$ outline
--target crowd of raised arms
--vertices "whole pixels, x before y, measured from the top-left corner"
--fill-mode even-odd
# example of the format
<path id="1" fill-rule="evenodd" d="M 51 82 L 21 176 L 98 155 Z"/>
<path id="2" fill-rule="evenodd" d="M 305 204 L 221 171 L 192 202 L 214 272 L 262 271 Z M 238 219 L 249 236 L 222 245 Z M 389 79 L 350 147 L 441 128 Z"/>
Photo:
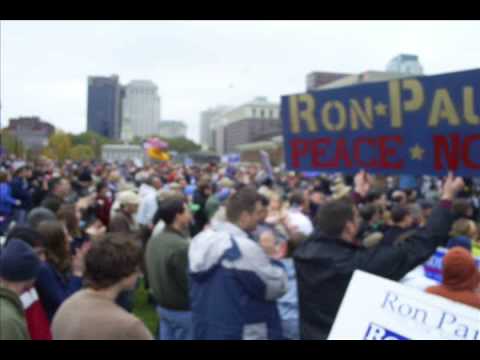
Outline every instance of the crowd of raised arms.
<path id="1" fill-rule="evenodd" d="M 398 282 L 430 258 L 440 246 L 449 249 L 443 260 L 443 282 L 427 287 L 423 291 L 480 309 L 480 275 L 475 262 L 479 247 L 480 189 L 477 179 L 463 179 L 451 173 L 443 178 L 402 176 L 374 176 L 363 171 L 351 176 L 339 174 L 300 174 L 276 168 L 270 174 L 259 164 L 207 164 L 187 166 L 168 162 L 139 166 L 130 161 L 115 164 L 95 161 L 57 163 L 44 158 L 31 162 L 6 157 L 0 164 L 0 233 L 2 237 L 0 257 L 0 339 L 134 339 L 138 340 L 281 339 L 327 339 L 354 270 L 361 270 Z M 132 311 L 134 296 L 142 279 L 159 319 L 159 329 L 153 334 Z"/>

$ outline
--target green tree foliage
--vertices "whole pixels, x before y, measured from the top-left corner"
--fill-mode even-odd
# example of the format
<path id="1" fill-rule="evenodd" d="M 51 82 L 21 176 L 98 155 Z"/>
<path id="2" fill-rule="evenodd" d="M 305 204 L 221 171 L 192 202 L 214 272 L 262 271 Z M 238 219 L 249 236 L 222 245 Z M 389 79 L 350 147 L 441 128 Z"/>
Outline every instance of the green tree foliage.
<path id="1" fill-rule="evenodd" d="M 94 132 L 85 132 L 77 135 L 72 135 L 72 143 L 74 146 L 83 145 L 89 146 L 93 151 L 95 158 L 100 158 L 101 154 L 101 149 L 103 145 L 110 144 L 114 144 L 118 142 L 102 136 Z"/>
<path id="2" fill-rule="evenodd" d="M 76 161 L 91 160 L 95 158 L 95 153 L 91 145 L 77 145 L 73 147 L 72 147 L 69 153 L 69 158 L 72 160 Z"/>
<path id="3" fill-rule="evenodd" d="M 23 157 L 25 154 L 25 149 L 21 140 L 9 132 L 8 129 L 2 129 L 0 132 L 1 134 L 1 138 L 2 146 L 8 154 L 12 154 L 18 157 Z"/>
<path id="4" fill-rule="evenodd" d="M 166 139 L 161 139 L 164 141 L 168 143 L 169 145 L 169 150 L 171 151 L 175 151 L 179 153 L 184 153 L 200 151 L 202 147 L 191 140 L 183 137 L 180 138 Z"/>
<path id="5" fill-rule="evenodd" d="M 70 152 L 72 148 L 72 140 L 70 135 L 61 131 L 56 131 L 49 139 L 48 146 L 44 149 L 43 154 L 48 157 L 63 162 L 69 157 Z"/>

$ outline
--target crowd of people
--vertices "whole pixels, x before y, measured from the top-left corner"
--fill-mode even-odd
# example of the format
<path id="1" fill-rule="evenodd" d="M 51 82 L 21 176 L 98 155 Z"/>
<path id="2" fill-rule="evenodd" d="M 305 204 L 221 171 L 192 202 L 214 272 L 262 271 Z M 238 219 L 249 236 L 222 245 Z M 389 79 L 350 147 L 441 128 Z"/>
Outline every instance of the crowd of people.
<path id="1" fill-rule="evenodd" d="M 116 163 L 93 161 L 59 163 L 43 158 L 30 162 L 4 157 L 0 171 L 0 233 L 2 240 L 0 255 L 0 339 L 71 339 L 201 340 L 218 339 L 327 339 L 354 270 L 361 270 L 399 282 L 410 272 L 427 261 L 440 246 L 450 249 L 443 261 L 443 282 L 424 291 L 480 309 L 480 274 L 474 258 L 479 253 L 480 187 L 476 179 L 463 179 L 450 174 L 444 178 L 402 176 L 398 177 L 373 176 L 362 171 L 354 176 L 293 173 L 276 167 L 272 172 L 258 164 L 210 164 L 186 166 L 168 161 L 140 166 L 131 161 Z M 160 319 L 158 332 L 152 335 L 143 322 L 132 313 L 133 300 L 141 276 Z"/>

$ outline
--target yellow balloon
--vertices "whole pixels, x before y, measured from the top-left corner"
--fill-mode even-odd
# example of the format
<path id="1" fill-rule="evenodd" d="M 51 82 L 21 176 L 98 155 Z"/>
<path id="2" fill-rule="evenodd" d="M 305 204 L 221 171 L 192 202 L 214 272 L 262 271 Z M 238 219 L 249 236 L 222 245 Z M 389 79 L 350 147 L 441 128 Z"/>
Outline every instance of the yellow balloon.
<path id="1" fill-rule="evenodd" d="M 166 161 L 170 160 L 170 155 L 166 152 L 158 149 L 150 148 L 147 152 L 148 156 L 152 159 L 162 161 Z"/>

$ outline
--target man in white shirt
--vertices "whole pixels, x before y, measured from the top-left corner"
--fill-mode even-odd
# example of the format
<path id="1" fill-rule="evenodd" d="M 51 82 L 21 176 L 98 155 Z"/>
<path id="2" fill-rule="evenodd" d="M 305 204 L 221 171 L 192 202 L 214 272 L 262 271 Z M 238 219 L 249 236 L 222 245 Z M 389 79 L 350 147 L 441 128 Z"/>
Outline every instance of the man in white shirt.
<path id="1" fill-rule="evenodd" d="M 140 202 L 139 209 L 137 215 L 137 221 L 139 225 L 145 226 L 149 227 L 152 223 L 153 218 L 157 210 L 158 206 L 157 196 L 158 192 L 162 187 L 162 183 L 159 177 L 155 176 L 151 176 L 140 186 L 139 190 Z"/>
<path id="2" fill-rule="evenodd" d="M 299 232 L 306 237 L 310 236 L 313 233 L 314 229 L 312 222 L 306 214 L 309 210 L 309 204 L 307 199 L 302 192 L 298 191 L 292 194 L 289 199 L 290 207 L 287 214 L 287 220 L 290 225 L 295 227 L 297 232 Z"/>

